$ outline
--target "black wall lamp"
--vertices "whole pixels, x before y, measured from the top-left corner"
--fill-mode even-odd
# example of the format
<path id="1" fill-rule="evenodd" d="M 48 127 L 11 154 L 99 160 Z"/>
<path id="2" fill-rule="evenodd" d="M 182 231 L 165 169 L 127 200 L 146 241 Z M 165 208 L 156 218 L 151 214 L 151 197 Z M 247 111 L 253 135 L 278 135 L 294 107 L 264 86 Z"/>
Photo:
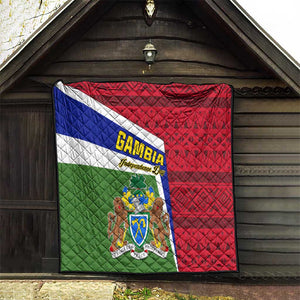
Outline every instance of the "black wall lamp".
<path id="1" fill-rule="evenodd" d="M 146 63 L 148 64 L 149 68 L 150 68 L 153 63 L 154 63 L 157 52 L 157 50 L 153 44 L 152 44 L 150 39 L 149 43 L 146 44 L 143 50 L 144 58 Z"/>

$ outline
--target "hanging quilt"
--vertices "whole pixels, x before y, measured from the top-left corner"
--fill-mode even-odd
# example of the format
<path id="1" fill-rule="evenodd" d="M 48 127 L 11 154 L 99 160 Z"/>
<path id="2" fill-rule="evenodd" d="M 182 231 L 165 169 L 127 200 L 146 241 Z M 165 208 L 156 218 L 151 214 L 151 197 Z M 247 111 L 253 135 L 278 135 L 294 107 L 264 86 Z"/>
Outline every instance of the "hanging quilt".
<path id="1" fill-rule="evenodd" d="M 232 162 L 231 108 L 232 91 L 229 85 L 195 85 L 173 84 L 165 85 L 130 82 L 103 83 L 81 82 L 68 85 L 58 82 L 53 89 L 54 100 L 58 172 L 60 240 L 60 271 L 81 272 L 121 272 L 140 273 L 237 271 L 237 262 L 234 211 Z"/>

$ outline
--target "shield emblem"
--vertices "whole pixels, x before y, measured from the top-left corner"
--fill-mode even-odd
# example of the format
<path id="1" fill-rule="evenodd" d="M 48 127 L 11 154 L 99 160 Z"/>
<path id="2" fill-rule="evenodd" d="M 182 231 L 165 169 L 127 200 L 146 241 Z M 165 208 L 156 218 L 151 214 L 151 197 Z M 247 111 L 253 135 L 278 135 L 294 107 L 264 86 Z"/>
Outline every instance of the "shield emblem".
<path id="1" fill-rule="evenodd" d="M 146 240 L 148 234 L 149 222 L 149 213 L 140 213 L 138 214 L 130 214 L 129 216 L 129 220 L 130 230 L 131 236 L 135 244 L 139 247 L 143 245 Z"/>

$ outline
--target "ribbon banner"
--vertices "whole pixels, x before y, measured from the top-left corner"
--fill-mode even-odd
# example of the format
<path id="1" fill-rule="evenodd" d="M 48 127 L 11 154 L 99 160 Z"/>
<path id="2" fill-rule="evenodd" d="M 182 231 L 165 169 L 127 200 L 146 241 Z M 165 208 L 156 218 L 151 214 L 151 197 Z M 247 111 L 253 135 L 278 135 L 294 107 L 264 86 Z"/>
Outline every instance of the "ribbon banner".
<path id="1" fill-rule="evenodd" d="M 237 271 L 237 265 L 232 174 L 231 113 L 232 90 L 229 85 L 191 85 L 177 84 L 163 85 L 135 82 L 101 83 L 81 82 L 68 85 L 58 82 L 53 89 L 55 116 L 58 174 L 60 225 L 61 271 L 78 272 L 121 272 L 140 273 Z"/>

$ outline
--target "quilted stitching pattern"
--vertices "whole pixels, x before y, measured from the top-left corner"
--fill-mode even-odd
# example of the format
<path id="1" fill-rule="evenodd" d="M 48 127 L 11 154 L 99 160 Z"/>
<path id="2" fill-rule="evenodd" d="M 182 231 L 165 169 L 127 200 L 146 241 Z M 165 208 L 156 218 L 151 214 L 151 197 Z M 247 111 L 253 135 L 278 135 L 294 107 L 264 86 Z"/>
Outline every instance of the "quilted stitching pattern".
<path id="1" fill-rule="evenodd" d="M 123 117 L 122 126 L 138 125 L 148 132 L 162 140 L 165 148 L 174 231 L 178 271 L 188 272 L 232 271 L 237 269 L 235 242 L 231 150 L 231 89 L 226 85 L 211 85 L 205 86 L 174 84 L 170 85 L 159 85 L 134 82 L 118 83 L 92 83 L 82 82 L 71 85 Z M 94 115 L 89 113 L 76 103 L 77 114 L 67 118 L 56 108 L 56 115 L 65 118 L 62 123 L 68 135 L 81 139 L 84 134 L 87 144 L 82 143 L 78 145 L 62 136 L 57 136 L 67 141 L 58 150 L 68 163 L 59 163 L 59 182 L 61 222 L 61 242 L 62 270 L 68 271 L 146 272 L 173 272 L 177 270 L 173 259 L 174 251 L 171 240 L 166 241 L 169 251 L 165 259 L 151 253 L 143 260 L 135 260 L 127 253 L 112 260 L 109 250 L 112 241 L 107 237 L 108 214 L 113 211 L 113 199 L 120 196 L 124 187 L 129 184 L 132 174 L 106 169 L 111 164 L 116 165 L 120 161 L 111 153 L 112 147 L 102 148 L 90 146 L 94 129 L 101 122 Z M 106 140 L 113 136 L 115 129 L 110 126 L 101 126 L 101 133 Z M 155 195 L 159 194 L 159 184 L 150 176 L 145 175 L 147 186 L 153 186 Z M 150 244 L 152 237 L 151 232 L 145 242 Z M 74 164 L 73 161 L 82 161 L 81 165 Z M 98 162 L 101 167 L 91 167 Z M 72 109 L 68 101 L 65 106 Z M 144 134 L 144 139 L 149 138 L 148 134 Z"/>

